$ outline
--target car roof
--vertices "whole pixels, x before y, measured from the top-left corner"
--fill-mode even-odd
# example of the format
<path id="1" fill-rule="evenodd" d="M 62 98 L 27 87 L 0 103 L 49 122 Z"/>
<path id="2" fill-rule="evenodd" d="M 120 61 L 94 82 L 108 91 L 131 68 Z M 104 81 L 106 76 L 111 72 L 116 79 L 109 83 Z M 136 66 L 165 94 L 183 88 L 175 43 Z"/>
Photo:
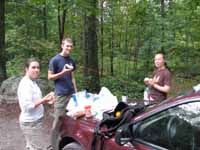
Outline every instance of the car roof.
<path id="1" fill-rule="evenodd" d="M 198 92 L 193 92 L 187 93 L 166 99 L 166 100 L 152 107 L 146 109 L 145 112 L 141 113 L 137 115 L 133 118 L 134 122 L 136 122 L 151 115 L 156 114 L 160 112 L 170 108 L 173 107 L 177 106 L 177 105 L 186 103 L 194 101 L 199 101 L 200 103 L 200 91 Z"/>

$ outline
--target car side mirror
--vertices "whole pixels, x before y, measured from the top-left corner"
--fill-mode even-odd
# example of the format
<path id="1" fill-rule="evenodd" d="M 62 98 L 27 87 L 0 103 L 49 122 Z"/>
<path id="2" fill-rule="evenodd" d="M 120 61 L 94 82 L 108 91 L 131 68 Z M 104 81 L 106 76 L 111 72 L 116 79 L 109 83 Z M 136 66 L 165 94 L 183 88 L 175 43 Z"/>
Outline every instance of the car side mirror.
<path id="1" fill-rule="evenodd" d="M 130 128 L 128 124 L 126 124 L 122 126 L 117 129 L 115 136 L 115 142 L 119 145 L 121 146 L 127 143 L 131 140 L 131 135 Z"/>

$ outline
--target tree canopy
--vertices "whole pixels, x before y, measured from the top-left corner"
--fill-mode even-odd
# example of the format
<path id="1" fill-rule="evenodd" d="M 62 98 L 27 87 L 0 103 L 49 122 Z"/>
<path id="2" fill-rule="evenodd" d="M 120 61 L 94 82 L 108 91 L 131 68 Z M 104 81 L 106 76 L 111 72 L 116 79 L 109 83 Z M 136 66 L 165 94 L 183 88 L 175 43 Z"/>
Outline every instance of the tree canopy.
<path id="1" fill-rule="evenodd" d="M 179 77 L 190 78 L 197 80 L 200 78 L 200 64 L 198 63 L 200 54 L 200 0 L 59 0 L 55 1 L 41 0 L 9 0 L 5 2 L 5 12 L 1 10 L 1 14 L 5 13 L 5 53 L 1 47 L 2 57 L 1 61 L 6 57 L 6 68 L 2 69 L 7 71 L 7 76 L 20 75 L 24 59 L 31 57 L 36 57 L 41 60 L 43 76 L 46 76 L 49 59 L 59 51 L 60 45 L 60 41 L 63 36 L 72 38 L 75 46 L 72 56 L 77 60 L 78 68 L 76 75 L 78 79 L 78 85 L 82 88 L 88 88 L 97 90 L 100 86 L 106 86 L 119 95 L 126 94 L 133 98 L 141 97 L 144 87 L 143 80 L 145 76 L 150 76 L 153 69 L 153 56 L 158 51 L 163 51 L 166 55 L 167 63 L 174 75 Z M 87 87 L 86 83 L 93 85 Z M 2 38 L 4 33 L 0 32 Z M 0 66 L 1 71 L 3 66 Z"/>

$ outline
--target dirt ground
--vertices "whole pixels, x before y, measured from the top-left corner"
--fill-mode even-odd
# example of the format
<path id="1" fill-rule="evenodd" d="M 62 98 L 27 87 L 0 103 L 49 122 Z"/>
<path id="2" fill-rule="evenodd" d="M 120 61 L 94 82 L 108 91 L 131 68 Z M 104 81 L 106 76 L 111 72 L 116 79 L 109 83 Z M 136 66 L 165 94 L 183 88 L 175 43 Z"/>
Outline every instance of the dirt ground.
<path id="1" fill-rule="evenodd" d="M 1 105 L 0 106 L 0 150 L 25 150 L 25 140 L 20 129 L 19 124 L 18 118 L 20 113 L 20 110 L 18 104 L 3 104 Z M 48 114 L 52 114 L 52 109 L 48 107 L 48 108 L 44 109 L 46 110 L 44 122 L 44 127 L 47 134 L 50 134 L 50 129 L 53 118 Z"/>

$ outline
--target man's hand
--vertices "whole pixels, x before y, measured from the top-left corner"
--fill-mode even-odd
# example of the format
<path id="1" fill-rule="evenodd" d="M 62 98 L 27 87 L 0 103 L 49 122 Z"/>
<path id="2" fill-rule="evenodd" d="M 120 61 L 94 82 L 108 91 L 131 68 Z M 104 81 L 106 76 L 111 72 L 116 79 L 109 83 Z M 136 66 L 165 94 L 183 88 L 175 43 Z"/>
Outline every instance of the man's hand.
<path id="1" fill-rule="evenodd" d="M 73 70 L 73 66 L 68 64 L 65 64 L 62 71 L 65 73 L 67 72 L 71 72 Z"/>
<path id="2" fill-rule="evenodd" d="M 66 69 L 73 69 L 74 68 L 72 64 L 65 64 Z"/>
<path id="3" fill-rule="evenodd" d="M 154 82 L 152 78 L 145 78 L 144 81 L 145 84 L 151 86 L 155 83 Z"/>

